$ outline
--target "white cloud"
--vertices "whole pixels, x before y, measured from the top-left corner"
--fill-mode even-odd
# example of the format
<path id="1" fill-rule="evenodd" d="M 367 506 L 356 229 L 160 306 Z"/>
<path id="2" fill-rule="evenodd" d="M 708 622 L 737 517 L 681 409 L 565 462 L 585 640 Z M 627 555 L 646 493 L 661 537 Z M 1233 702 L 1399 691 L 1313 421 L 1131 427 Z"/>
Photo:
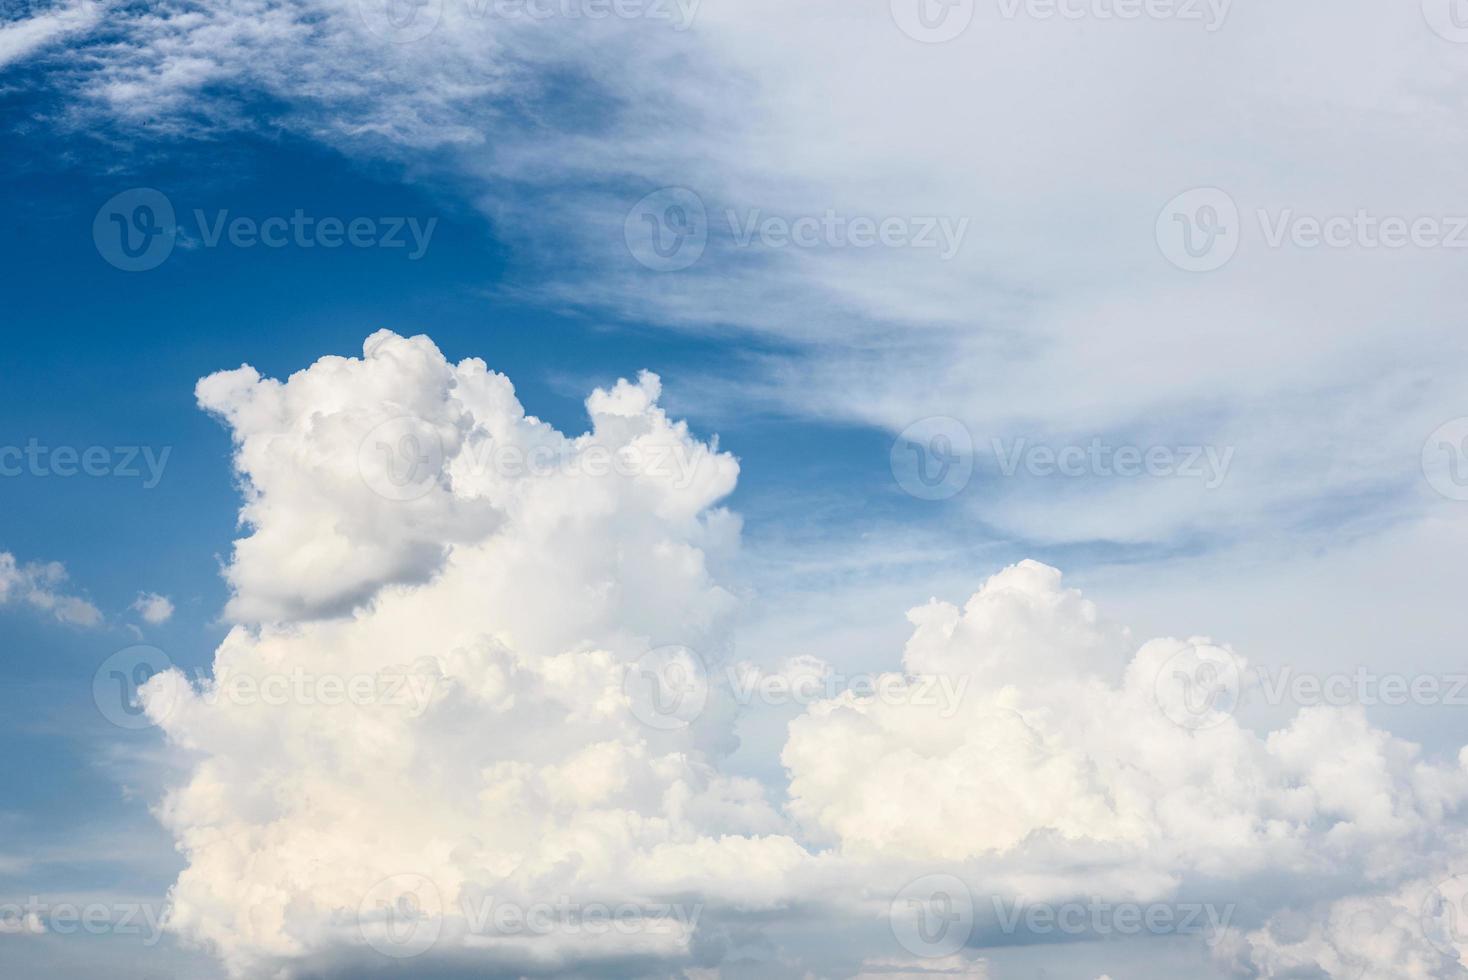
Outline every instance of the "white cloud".
<path id="1" fill-rule="evenodd" d="M 988 440 L 1210 447 L 1235 453 L 1225 485 L 1209 489 L 1190 479 L 996 479 L 965 499 L 981 521 L 1029 540 L 1154 542 L 1316 532 L 1340 516 L 1326 501 L 1394 501 L 1410 512 L 1421 443 L 1443 420 L 1458 417 L 1468 354 L 1456 323 L 1457 273 L 1453 249 L 1271 247 L 1258 215 L 1455 217 L 1460 139 L 1452 122 L 1463 69 L 1460 53 L 1431 31 L 1417 6 L 1319 0 L 1255 10 L 1225 6 L 1219 29 L 1180 19 L 1042 18 L 977 4 L 974 25 L 946 45 L 922 45 L 903 35 L 884 6 L 755 2 L 698 7 L 692 31 L 645 19 L 499 17 L 500 5 L 449 0 L 422 6 L 437 28 L 406 44 L 374 34 L 355 1 L 255 2 L 201 8 L 186 3 L 117 15 L 127 41 L 87 53 L 82 93 L 134 124 L 246 126 L 238 99 L 205 96 L 234 85 L 263 91 L 288 107 L 271 118 L 354 153 L 412 160 L 431 149 L 522 255 L 545 258 L 528 275 L 557 300 L 693 330 L 733 329 L 777 337 L 789 353 L 763 358 L 731 398 L 899 430 L 924 415 L 955 415 L 973 430 L 987 477 L 998 468 Z M 970 219 L 962 250 L 949 261 L 923 248 L 740 246 L 730 223 L 827 214 L 849 217 Z M 649 274 L 628 256 L 623 222 L 632 203 L 658 185 L 686 185 L 700 193 L 714 229 L 701 262 L 676 274 Z M 1153 236 L 1159 210 L 1180 190 L 1217 185 L 1231 193 L 1245 220 L 1238 257 L 1213 274 L 1185 274 L 1164 259 Z M 1330 129 L 1330 141 L 1301 138 L 1300 120 Z M 792 59 L 766 42 L 772 29 L 804 56 Z M 1307 69 L 1296 54 L 1329 41 Z"/>
<path id="2" fill-rule="evenodd" d="M 1455 764 L 1445 768 L 1419 760 L 1417 747 L 1368 726 L 1359 710 L 1317 708 L 1302 711 L 1291 726 L 1260 739 L 1231 718 L 1233 700 L 1208 708 L 1201 679 L 1213 675 L 1231 700 L 1248 678 L 1243 659 L 1203 638 L 1149 640 L 1130 658 L 1125 635 L 1106 628 L 1089 602 L 1061 587 L 1055 570 L 1028 561 L 992 577 L 963 609 L 936 602 L 909 614 L 916 627 L 902 661 L 907 677 L 972 676 L 961 710 L 945 713 L 921 702 L 848 696 L 819 705 L 793 724 L 783 759 L 791 773 L 792 813 L 848 850 L 960 861 L 1033 849 L 1113 847 L 1117 870 L 1160 880 L 1185 871 L 1231 876 L 1282 867 L 1301 871 L 1335 862 L 1410 864 L 1426 857 L 1424 837 L 1440 833 L 1439 818 L 1468 799 L 1468 776 Z"/>
<path id="3" fill-rule="evenodd" d="M 100 20 L 103 5 L 97 0 L 62 0 L 52 7 L 29 17 L 0 23 L 0 68 L 40 51 L 56 40 L 71 34 L 88 30 Z"/>
<path id="4" fill-rule="evenodd" d="M 579 902 L 675 901 L 697 866 L 701 902 L 763 903 L 767 885 L 804 853 L 788 839 L 761 837 L 784 826 L 755 784 L 720 775 L 708 762 L 728 747 L 731 711 L 714 703 L 688 728 L 663 731 L 640 722 L 623 686 L 644 651 L 684 643 L 712 663 L 723 656 L 732 597 L 708 573 L 736 544 L 737 524 L 716 502 L 733 488 L 737 463 L 699 443 L 657 407 L 657 379 L 621 383 L 586 400 L 593 429 L 573 439 L 524 414 L 507 380 L 473 359 L 449 366 L 428 339 L 380 334 L 368 339 L 363 360 L 326 358 L 282 384 L 243 368 L 201 382 L 201 402 L 233 425 L 254 534 L 240 542 L 228 575 L 235 588 L 232 611 L 290 623 L 234 628 L 215 656 L 214 678 L 258 678 L 296 668 L 318 677 L 380 678 L 372 704 L 323 707 L 320 697 L 273 706 L 203 693 L 148 700 L 171 738 L 207 759 L 160 811 L 191 861 L 175 888 L 175 927 L 216 946 L 235 972 L 363 945 L 355 922 L 342 924 L 339 909 L 357 909 L 380 881 L 410 872 L 428 878 L 449 902 L 568 900 Z M 412 411 L 442 429 L 444 452 L 428 471 L 395 485 L 372 445 L 359 471 L 359 446 L 374 427 Z M 687 929 L 624 936 L 622 955 L 692 956 Z M 481 948 L 487 962 L 521 963 L 520 944 L 462 935 L 473 914 L 457 921 L 444 949 Z M 597 951 L 548 939 L 532 952 L 550 966 L 617 954 L 615 937 Z M 387 695 L 386 678 L 403 677 L 429 700 L 409 707 Z"/>
<path id="5" fill-rule="evenodd" d="M 175 609 L 174 605 L 168 597 L 155 593 L 141 592 L 131 607 L 139 613 L 145 622 L 154 625 L 158 625 L 166 622 L 173 616 Z"/>
<path id="6" fill-rule="evenodd" d="M 60 562 L 19 564 L 11 552 L 0 552 L 0 607 L 12 603 L 22 603 L 49 613 L 61 622 L 77 626 L 92 627 L 102 623 L 102 613 L 89 601 L 61 591 L 69 576 Z"/>
<path id="7" fill-rule="evenodd" d="M 789 772 L 787 813 L 768 787 L 726 772 L 737 708 L 727 681 L 734 596 L 719 583 L 738 544 L 739 521 L 717 505 L 734 487 L 738 464 L 664 415 L 652 375 L 589 396 L 590 432 L 570 437 L 525 416 L 507 380 L 473 359 L 450 366 L 429 340 L 377 333 L 358 359 L 326 358 L 281 384 L 243 368 L 201 383 L 201 401 L 233 425 L 257 549 L 236 550 L 234 608 L 271 610 L 265 621 L 236 625 L 216 653 L 212 678 L 180 693 L 177 674 L 155 679 L 143 693 L 150 713 L 189 760 L 190 776 L 157 809 L 188 862 L 173 890 L 172 929 L 215 950 L 234 975 L 347 976 L 411 950 L 415 975 L 452 975 L 455 970 L 661 972 L 758 961 L 765 974 L 917 975 L 990 970 L 977 948 L 1012 944 L 998 902 L 1206 900 L 1219 908 L 1218 962 L 1257 975 L 1313 957 L 1333 977 L 1328 951 L 1348 942 L 1331 925 L 1338 903 L 1411 904 L 1421 883 L 1451 876 L 1468 854 L 1462 816 L 1468 772 L 1368 724 L 1360 711 L 1314 707 L 1266 736 L 1243 727 L 1208 685 L 1241 656 L 1206 639 L 1135 641 L 1047 566 L 1028 561 L 996 573 L 961 607 L 936 600 L 909 613 L 914 630 L 880 697 L 849 692 L 814 705 L 792 723 L 782 759 Z M 897 900 L 934 872 L 952 877 L 972 898 L 970 947 L 925 958 L 884 925 Z M 357 458 L 362 436 L 405 405 L 447 422 L 442 463 L 396 482 Z M 655 696 L 676 700 L 682 690 L 666 674 L 654 690 L 641 670 L 672 645 L 694 650 L 707 669 L 704 709 L 686 727 L 649 723 Z M 355 604 L 324 617 L 321 601 L 290 607 L 285 592 L 315 588 L 274 534 L 297 527 L 297 545 L 350 572 Z M 598 937 L 570 926 L 586 908 L 642 908 L 634 929 Z M 1411 942 L 1350 944 L 1384 970 L 1421 960 L 1422 932 Z M 545 911 L 546 930 L 495 927 L 495 906 Z M 952 678 L 959 704 L 933 704 L 917 696 L 928 677 Z M 421 569 L 410 558 L 435 523 L 450 543 Z M 796 656 L 781 676 L 825 678 L 826 664 Z M 276 699 L 240 696 L 242 677 L 259 696 L 274 677 L 295 677 Z M 1291 931 L 1276 917 L 1313 904 L 1314 923 Z M 393 557 L 360 574 L 359 550 Z M 518 468 L 540 446 L 553 466 Z M 1451 945 L 1432 969 L 1458 969 Z M 311 537 L 316 525 L 332 527 L 329 546 Z M 686 470 L 653 459 L 697 460 Z"/>

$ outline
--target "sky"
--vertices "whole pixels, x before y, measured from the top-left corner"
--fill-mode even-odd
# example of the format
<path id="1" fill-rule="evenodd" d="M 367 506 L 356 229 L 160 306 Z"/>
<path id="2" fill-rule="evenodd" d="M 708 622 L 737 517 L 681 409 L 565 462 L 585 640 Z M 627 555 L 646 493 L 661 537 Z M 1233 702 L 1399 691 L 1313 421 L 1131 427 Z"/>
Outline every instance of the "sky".
<path id="1" fill-rule="evenodd" d="M 0 366 L 0 978 L 515 977 L 1468 977 L 1468 679 L 1460 628 L 1468 523 L 1463 160 L 1468 11 L 1458 0 L 1249 2 L 1240 0 L 239 0 L 0 0 Z"/>

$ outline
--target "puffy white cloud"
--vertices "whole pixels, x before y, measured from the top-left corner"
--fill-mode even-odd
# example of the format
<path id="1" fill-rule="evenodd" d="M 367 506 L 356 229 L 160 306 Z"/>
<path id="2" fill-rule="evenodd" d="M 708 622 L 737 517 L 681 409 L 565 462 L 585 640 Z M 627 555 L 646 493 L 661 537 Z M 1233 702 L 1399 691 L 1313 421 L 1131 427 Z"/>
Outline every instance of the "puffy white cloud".
<path id="1" fill-rule="evenodd" d="M 168 597 L 155 593 L 141 592 L 132 607 L 149 624 L 158 625 L 166 622 L 171 618 L 175 611 L 174 603 Z"/>
<path id="2" fill-rule="evenodd" d="M 1303 709 L 1289 726 L 1260 738 L 1232 716 L 1248 677 L 1242 657 L 1203 638 L 1148 640 L 1127 660 L 1126 634 L 1103 623 L 1093 605 L 1062 585 L 1057 570 L 1025 561 L 990 578 L 962 609 L 936 601 L 909 614 L 916 628 L 905 650 L 899 686 L 886 694 L 849 694 L 817 704 L 792 724 L 783 759 L 790 773 L 790 810 L 814 836 L 853 860 L 918 861 L 959 870 L 976 893 L 1018 894 L 1047 903 L 1096 894 L 1162 903 L 1201 888 L 1215 901 L 1278 908 L 1285 894 L 1310 894 L 1323 878 L 1361 898 L 1325 906 L 1304 937 L 1286 943 L 1267 930 L 1229 934 L 1233 960 L 1253 976 L 1289 975 L 1279 965 L 1316 962 L 1332 977 L 1358 976 L 1338 964 L 1370 964 L 1381 976 L 1460 976 L 1459 945 L 1433 950 L 1416 923 L 1421 887 L 1402 906 L 1397 940 L 1347 929 L 1336 920 L 1384 903 L 1405 882 L 1427 875 L 1448 876 L 1468 855 L 1462 809 L 1468 798 L 1468 772 L 1456 759 L 1440 764 L 1421 759 L 1418 747 L 1369 726 L 1360 708 Z M 956 705 L 924 701 L 918 683 L 935 675 L 972 677 Z"/>
<path id="3" fill-rule="evenodd" d="M 1045 565 L 1027 561 L 995 573 L 962 607 L 935 600 L 915 609 L 902 661 L 861 689 L 821 699 L 793 721 L 781 760 L 790 773 L 786 808 L 773 788 L 728 772 L 738 688 L 773 680 L 823 691 L 834 666 L 794 650 L 773 673 L 732 658 L 733 595 L 718 583 L 738 547 L 739 521 L 718 505 L 734 488 L 739 464 L 665 415 L 652 374 L 591 394 L 589 432 L 568 436 L 525 414 L 508 381 L 474 358 L 450 365 L 427 338 L 369 337 L 362 358 L 325 358 L 281 383 L 243 367 L 202 381 L 199 400 L 233 427 L 250 531 L 228 569 L 237 623 L 216 652 L 212 675 L 189 687 L 171 672 L 144 688 L 148 712 L 189 759 L 189 776 L 157 809 L 188 863 L 173 889 L 172 929 L 215 950 L 235 976 L 353 976 L 410 953 L 422 977 L 467 971 L 656 973 L 758 963 L 766 976 L 985 974 L 1015 938 L 1015 903 L 1208 901 L 1207 934 L 1221 967 L 1264 977 L 1312 963 L 1332 977 L 1361 960 L 1379 969 L 1458 970 L 1458 947 L 1407 930 L 1423 882 L 1449 878 L 1468 851 L 1461 812 L 1468 795 L 1468 771 L 1369 725 L 1361 711 L 1315 707 L 1266 735 L 1243 728 L 1233 713 L 1247 689 L 1243 657 L 1208 638 L 1135 640 Z M 1397 938 L 1361 940 L 1335 923 L 1356 903 L 1385 915 Z M 954 942 L 934 946 L 924 936 L 939 897 L 937 922 L 962 921 Z M 1313 909 L 1297 928 L 1291 909 Z"/>
<path id="4" fill-rule="evenodd" d="M 1461 920 L 1464 882 L 1452 879 L 1440 882 L 1425 880 L 1406 882 L 1401 888 L 1380 894 L 1354 895 L 1302 909 L 1288 909 L 1271 916 L 1261 929 L 1231 931 L 1215 949 L 1216 959 L 1239 974 L 1265 977 L 1315 975 L 1313 971 L 1350 980 L 1436 980 L 1462 977 L 1468 972 L 1462 959 L 1465 936 Z"/>
<path id="5" fill-rule="evenodd" d="M 87 627 L 98 626 L 102 621 L 102 614 L 90 601 L 61 591 L 69 576 L 60 562 L 40 562 L 20 564 L 11 552 L 0 552 L 0 607 L 12 602 L 21 603 L 49 613 L 59 621 L 72 625 Z"/>
<path id="6" fill-rule="evenodd" d="M 281 384 L 244 367 L 200 382 L 200 402 L 233 426 L 252 534 L 239 542 L 230 568 L 232 614 L 266 621 L 234 628 L 216 653 L 212 680 L 180 694 L 169 675 L 153 680 L 147 704 L 169 736 L 203 760 L 160 810 L 190 862 L 174 889 L 174 927 L 217 948 L 236 973 L 363 948 L 377 889 L 418 881 L 450 914 L 437 956 L 472 950 L 489 962 L 567 966 L 593 953 L 576 938 L 486 935 L 476 919 L 488 901 L 525 907 L 541 902 L 659 905 L 767 902 L 769 885 L 805 852 L 778 833 L 786 825 L 754 783 L 720 774 L 710 761 L 732 744 L 728 694 L 716 688 L 691 725 L 649 725 L 639 708 L 638 658 L 671 644 L 685 645 L 711 665 L 725 657 L 732 598 L 708 572 L 737 544 L 737 521 L 715 505 L 733 488 L 738 463 L 695 439 L 656 405 L 659 383 L 651 374 L 590 396 L 591 431 L 571 438 L 524 414 L 508 381 L 474 359 L 450 366 L 427 338 L 369 337 L 361 359 L 325 358 Z M 657 925 L 609 936 L 594 955 L 690 958 L 692 929 L 665 915 Z"/>

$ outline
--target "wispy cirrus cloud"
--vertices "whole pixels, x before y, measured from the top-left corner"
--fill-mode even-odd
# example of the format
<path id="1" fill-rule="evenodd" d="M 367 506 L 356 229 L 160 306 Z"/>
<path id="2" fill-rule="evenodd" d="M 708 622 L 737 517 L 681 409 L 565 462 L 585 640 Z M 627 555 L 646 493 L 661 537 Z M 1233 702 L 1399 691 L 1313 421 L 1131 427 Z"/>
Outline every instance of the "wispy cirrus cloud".
<path id="1" fill-rule="evenodd" d="M 1431 431 L 1465 412 L 1457 400 L 1468 362 L 1457 320 L 1454 235 L 1383 245 L 1379 228 L 1428 218 L 1451 230 L 1461 138 L 1451 120 L 1463 73 L 1462 52 L 1415 9 L 1317 2 L 1260 12 L 1223 5 L 1207 19 L 1172 16 L 1040 18 L 1026 3 L 976 7 L 945 44 L 923 44 L 885 10 L 761 3 L 698 6 L 675 24 L 651 15 L 588 17 L 577 2 L 546 6 L 545 17 L 506 3 L 430 2 L 396 27 L 373 2 L 244 1 L 221 5 L 167 4 L 113 15 L 114 40 L 77 50 L 74 94 L 137 127 L 255 126 L 236 94 L 258 93 L 280 104 L 270 121 L 355 154 L 396 159 L 478 203 L 517 253 L 520 273 L 547 299 L 686 330 L 762 337 L 778 343 L 733 384 L 707 386 L 740 403 L 900 430 L 923 416 L 953 416 L 972 433 L 980 475 L 997 474 L 991 438 L 1083 446 L 1093 439 L 1150 446 L 1207 445 L 1236 452 L 1227 482 L 1204 493 L 1185 481 L 993 480 L 961 503 L 1000 532 L 1049 541 L 1226 542 L 1264 531 L 1296 538 L 1341 519 L 1324 498 L 1416 514 L 1417 453 Z M 650 229 L 676 243 L 658 187 L 681 187 L 699 229 L 671 272 L 637 260 Z M 1190 188 L 1218 188 L 1224 200 L 1224 244 L 1205 238 L 1208 210 L 1168 215 Z M 1192 273 L 1168 258 L 1186 221 L 1220 264 Z M 1291 52 L 1331 39 L 1309 71 Z M 786 59 L 764 42 L 773 29 L 802 57 Z M 1294 139 L 1303 124 L 1331 138 Z"/>

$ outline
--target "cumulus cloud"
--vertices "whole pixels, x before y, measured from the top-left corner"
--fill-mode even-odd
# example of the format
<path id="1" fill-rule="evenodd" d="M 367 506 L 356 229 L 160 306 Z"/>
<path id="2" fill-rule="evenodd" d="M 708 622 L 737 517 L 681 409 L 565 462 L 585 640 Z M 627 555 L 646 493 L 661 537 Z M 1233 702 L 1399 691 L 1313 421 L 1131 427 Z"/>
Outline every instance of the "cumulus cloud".
<path id="1" fill-rule="evenodd" d="M 21 603 L 49 613 L 65 624 L 87 627 L 98 626 L 102 621 L 102 614 L 90 601 L 64 592 L 63 588 L 69 577 L 63 565 L 58 562 L 40 562 L 20 564 L 11 552 L 0 552 L 0 607 L 12 603 Z"/>
<path id="2" fill-rule="evenodd" d="M 1327 976 L 1365 980 L 1423 980 L 1464 976 L 1461 922 L 1464 881 L 1423 879 L 1409 882 L 1387 893 L 1355 895 L 1301 909 L 1284 910 L 1270 917 L 1260 929 L 1230 932 L 1216 950 L 1218 960 L 1239 975 L 1268 977 L 1310 975 L 1314 970 Z"/>
<path id="3" fill-rule="evenodd" d="M 1457 935 L 1412 922 L 1430 883 L 1450 879 L 1468 853 L 1462 820 L 1468 771 L 1369 725 L 1359 711 L 1317 707 L 1265 735 L 1238 724 L 1244 657 L 1209 638 L 1135 640 L 1047 566 L 1026 561 L 996 573 L 962 606 L 934 600 L 913 610 L 903 659 L 865 688 L 818 700 L 791 724 L 783 756 L 789 792 L 727 772 L 740 686 L 772 680 L 823 690 L 831 665 L 793 653 L 773 675 L 731 658 L 732 594 L 719 582 L 738 545 L 739 520 L 719 505 L 735 486 L 738 462 L 666 415 L 652 374 L 591 393 L 588 432 L 568 436 L 525 414 L 508 381 L 474 358 L 450 365 L 428 338 L 368 337 L 361 358 L 325 358 L 281 383 L 245 367 L 201 382 L 200 402 L 232 426 L 250 533 L 228 569 L 237 619 L 202 681 L 160 674 L 142 692 L 149 714 L 191 761 L 189 775 L 157 808 L 188 863 L 172 890 L 171 929 L 214 950 L 235 976 L 354 976 L 404 956 L 421 977 L 478 972 L 710 975 L 756 962 L 763 975 L 988 975 L 1028 903 L 1209 903 L 1203 934 L 1221 968 L 1262 977 L 1310 967 L 1343 978 L 1362 963 L 1384 975 L 1454 976 L 1462 969 Z M 934 945 L 930 926 L 964 925 L 949 945 Z M 1383 923 L 1369 938 L 1352 924 L 1364 909 Z"/>
<path id="4" fill-rule="evenodd" d="M 677 905 L 697 883 L 698 901 L 739 903 L 763 901 L 762 877 L 779 875 L 804 853 L 788 839 L 769 837 L 784 824 L 756 784 L 721 774 L 709 761 L 731 745 L 731 714 L 717 690 L 691 725 L 646 724 L 636 672 L 648 654 L 677 643 L 711 664 L 724 657 L 733 598 L 709 573 L 737 544 L 737 520 L 716 505 L 733 487 L 738 464 L 664 415 L 653 375 L 591 394 L 591 430 L 570 438 L 524 413 L 508 381 L 474 358 L 450 366 L 429 340 L 381 333 L 367 339 L 362 359 L 325 358 L 282 384 L 243 368 L 203 380 L 199 400 L 233 426 L 252 535 L 240 541 L 229 569 L 232 614 L 266 621 L 234 628 L 216 654 L 213 680 L 180 696 L 167 677 L 155 679 L 148 705 L 170 737 L 206 760 L 160 810 L 191 863 L 174 888 L 174 927 L 218 948 L 235 973 L 362 946 L 376 925 L 355 921 L 381 883 L 408 874 L 453 912 L 441 955 L 473 949 L 488 962 L 564 967 L 592 953 L 577 945 L 485 937 L 474 919 L 483 901 Z M 694 955 L 692 929 L 665 915 L 659 925 L 607 940 L 596 955 L 688 959 Z M 237 687 L 296 669 L 310 674 L 283 703 L 241 698 Z M 364 684 L 365 697 L 327 706 L 326 684 Z"/>
<path id="5" fill-rule="evenodd" d="M 792 725 L 783 758 L 790 775 L 790 809 L 813 836 L 856 860 L 913 860 L 967 870 L 973 887 L 1053 902 L 1095 893 L 1161 903 L 1203 887 L 1217 904 L 1239 902 L 1249 882 L 1269 882 L 1270 902 L 1311 893 L 1325 876 L 1371 888 L 1331 906 L 1297 940 L 1280 940 L 1274 925 L 1228 938 L 1233 961 L 1252 976 L 1291 975 L 1280 966 L 1312 963 L 1334 978 L 1369 964 L 1381 976 L 1460 976 L 1461 935 L 1449 927 L 1441 950 L 1429 945 L 1418 922 L 1422 876 L 1447 875 L 1465 858 L 1464 802 L 1468 800 L 1468 772 L 1458 760 L 1425 761 L 1416 746 L 1369 726 L 1359 709 L 1307 708 L 1287 727 L 1262 737 L 1239 725 L 1233 715 L 1246 677 L 1243 658 L 1205 638 L 1150 640 L 1133 651 L 1124 632 L 1106 626 L 1091 603 L 1062 586 L 1059 571 L 1025 561 L 993 576 L 962 608 L 936 601 L 909 613 L 915 628 L 887 696 L 847 694 L 815 705 Z M 942 711 L 918 698 L 914 678 L 971 675 L 958 711 Z M 1349 922 L 1361 909 L 1377 909 L 1400 935 L 1394 940 Z"/>
<path id="6" fill-rule="evenodd" d="M 174 604 L 168 597 L 155 593 L 141 592 L 131 608 L 139 613 L 145 622 L 153 625 L 157 625 L 167 622 L 172 616 L 175 610 Z"/>

